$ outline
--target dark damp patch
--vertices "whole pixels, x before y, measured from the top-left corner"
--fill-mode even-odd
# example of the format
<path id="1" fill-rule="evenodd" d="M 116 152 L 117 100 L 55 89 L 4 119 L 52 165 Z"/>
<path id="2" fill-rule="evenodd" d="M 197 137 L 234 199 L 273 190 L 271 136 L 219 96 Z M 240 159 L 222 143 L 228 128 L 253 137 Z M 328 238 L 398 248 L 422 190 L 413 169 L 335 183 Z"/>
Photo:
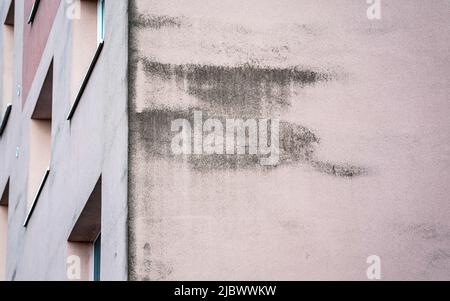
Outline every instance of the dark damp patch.
<path id="1" fill-rule="evenodd" d="M 309 162 L 313 159 L 316 146 L 319 140 L 314 133 L 305 127 L 287 122 L 280 122 L 280 127 L 279 144 L 280 148 L 279 161 L 275 166 L 263 166 L 261 160 L 270 156 L 270 154 L 266 155 L 256 154 L 249 154 L 249 142 L 247 138 L 245 142 L 246 155 L 241 155 L 235 154 L 233 155 L 219 154 L 195 156 L 189 156 L 188 161 L 196 170 L 233 169 L 241 169 L 258 168 L 271 169 L 278 166 L 297 162 Z M 271 133 L 271 129 L 269 126 L 267 134 L 270 142 Z M 246 117 L 241 119 L 245 121 Z M 226 121 L 222 120 L 223 124 Z"/>
<path id="2" fill-rule="evenodd" d="M 263 168 L 260 164 L 260 156 L 256 155 L 190 155 L 187 160 L 193 169 L 193 170 L 200 171 L 223 170 L 239 170 L 246 169 Z"/>
<path id="3" fill-rule="evenodd" d="M 293 26 L 303 32 L 308 35 L 316 36 L 319 35 L 320 31 L 319 27 L 308 24 L 294 24 Z"/>
<path id="4" fill-rule="evenodd" d="M 138 14 L 132 19 L 131 24 L 132 26 L 138 28 L 145 28 L 160 29 L 164 27 L 175 27 L 179 28 L 182 24 L 182 18 L 178 17 L 173 17 L 161 15 L 154 15 Z"/>
<path id="5" fill-rule="evenodd" d="M 314 167 L 318 171 L 330 175 L 337 177 L 346 178 L 351 178 L 359 176 L 367 175 L 369 171 L 365 168 L 357 166 L 346 164 L 341 164 L 341 165 L 328 162 L 312 161 L 310 163 L 312 167 Z"/>
<path id="6" fill-rule="evenodd" d="M 405 234 L 409 234 L 422 239 L 429 240 L 450 241 L 450 228 L 441 224 L 421 223 L 419 224 L 413 224 L 405 226 L 397 226 L 402 235 Z"/>
<path id="7" fill-rule="evenodd" d="M 145 272 L 145 274 L 148 280 L 155 280 L 155 281 L 167 279 L 173 272 L 173 266 L 165 262 L 157 260 L 152 260 L 149 258 L 153 258 L 153 254 L 152 249 L 150 243 L 146 242 L 143 248 L 144 256 L 144 261 L 143 265 Z"/>
<path id="8" fill-rule="evenodd" d="M 159 281 L 166 280 L 173 272 L 173 267 L 161 261 L 146 259 L 144 259 L 144 264 L 143 264 L 145 272 L 145 275 L 150 275 L 143 279 L 146 281 Z"/>
<path id="9" fill-rule="evenodd" d="M 132 143 L 144 147 L 146 160 L 151 160 L 156 157 L 172 158 L 188 164 L 193 170 L 204 172 L 219 170 L 231 170 L 256 169 L 271 170 L 280 166 L 297 163 L 309 165 L 319 172 L 341 178 L 349 178 L 366 175 L 368 170 L 361 167 L 344 164 L 340 165 L 327 162 L 321 162 L 316 159 L 315 152 L 321 140 L 309 129 L 299 125 L 287 122 L 281 122 L 279 141 L 280 151 L 278 164 L 274 166 L 262 166 L 262 159 L 267 158 L 271 155 L 249 154 L 248 138 L 245 143 L 246 155 L 231 154 L 221 154 L 185 155 L 175 156 L 172 152 L 171 145 L 173 137 L 179 132 L 171 132 L 171 122 L 177 119 L 185 119 L 189 121 L 193 130 L 193 124 L 194 109 L 184 111 L 158 110 L 146 111 L 134 114 L 134 120 L 131 124 L 130 131 Z M 219 119 L 224 126 L 226 117 L 203 113 L 203 121 L 212 118 Z M 268 137 L 272 136 L 268 127 Z M 247 118 L 241 118 L 244 122 Z"/>
<path id="10" fill-rule="evenodd" d="M 315 147 L 320 141 L 319 139 L 312 131 L 305 127 L 295 124 L 284 122 L 280 122 L 280 158 L 283 163 L 303 161 L 307 161 L 311 160 L 315 151 Z"/>
<path id="11" fill-rule="evenodd" d="M 177 119 L 191 119 L 189 112 L 165 110 L 152 110 L 150 111 L 145 111 L 141 113 L 133 113 L 134 117 L 130 124 L 130 132 L 131 138 L 135 140 L 133 143 L 138 143 L 145 147 L 145 155 L 148 157 L 149 161 L 151 157 L 166 157 L 172 155 L 171 142 L 175 134 L 171 130 L 171 122 Z"/>
<path id="12" fill-rule="evenodd" d="M 223 114 L 236 116 L 247 115 L 254 116 L 269 115 L 287 108 L 291 105 L 291 100 L 295 93 L 295 88 L 311 85 L 318 82 L 331 80 L 333 75 L 300 68 L 301 67 L 281 68 L 261 67 L 248 64 L 234 67 L 230 66 L 200 65 L 195 64 L 177 65 L 157 63 L 145 58 L 140 58 L 144 66 L 144 70 L 149 77 L 157 77 L 167 80 L 174 80 L 178 88 L 195 97 L 214 110 Z"/>
<path id="13" fill-rule="evenodd" d="M 446 265 L 448 261 L 449 263 L 450 261 L 450 251 L 447 249 L 437 249 L 439 250 L 435 250 L 429 257 L 428 261 L 428 265 L 431 266 L 435 267 L 437 266 L 441 267 Z"/>

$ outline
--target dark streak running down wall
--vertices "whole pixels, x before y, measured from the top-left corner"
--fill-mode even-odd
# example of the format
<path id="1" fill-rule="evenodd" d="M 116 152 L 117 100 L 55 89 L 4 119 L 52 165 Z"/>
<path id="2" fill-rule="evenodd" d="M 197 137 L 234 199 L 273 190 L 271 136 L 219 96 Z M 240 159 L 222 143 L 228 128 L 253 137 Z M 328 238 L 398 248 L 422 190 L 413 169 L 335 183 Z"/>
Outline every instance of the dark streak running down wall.
<path id="1" fill-rule="evenodd" d="M 296 89 L 322 81 L 328 81 L 333 79 L 335 75 L 323 73 L 297 67 L 287 68 L 260 67 L 247 64 L 242 66 L 231 67 L 227 66 L 201 65 L 192 64 L 182 65 L 163 64 L 151 61 L 146 58 L 142 58 L 144 69 L 148 77 L 157 77 L 167 81 L 174 80 L 179 88 L 200 100 L 212 111 L 231 116 L 241 117 L 245 115 L 254 117 L 259 116 L 273 116 L 289 106 Z"/>
<path id="2" fill-rule="evenodd" d="M 140 14 L 140 15 L 136 16 L 136 19 L 134 20 L 132 25 L 136 27 L 137 28 L 148 28 L 159 29 L 163 27 L 180 27 L 182 23 L 181 18 L 177 18 L 166 16 L 157 16 Z"/>
<path id="3" fill-rule="evenodd" d="M 242 66 L 223 66 L 188 64 L 183 65 L 165 64 L 152 61 L 147 58 L 140 58 L 146 75 L 149 80 L 157 79 L 155 85 L 160 84 L 161 80 L 170 85 L 175 85 L 178 90 L 193 96 L 200 102 L 189 110 L 157 109 L 148 108 L 144 112 L 137 114 L 141 128 L 137 132 L 141 134 L 141 138 L 150 155 L 164 156 L 170 153 L 171 138 L 174 134 L 170 132 L 170 122 L 178 118 L 191 119 L 193 115 L 193 110 L 201 110 L 207 119 L 211 117 L 221 120 L 228 118 L 237 118 L 245 120 L 251 118 L 278 118 L 284 112 L 288 111 L 297 90 L 309 85 L 313 85 L 322 81 L 329 81 L 337 78 L 336 74 L 318 72 L 298 67 L 285 68 L 260 67 L 247 64 Z M 319 160 L 315 155 L 316 148 L 320 140 L 311 130 L 303 126 L 281 120 L 280 129 L 280 165 L 298 163 L 303 163 L 322 173 L 340 177 L 349 178 L 366 174 L 367 169 L 349 164 L 336 164 Z M 195 170 L 262 168 L 260 161 L 262 157 L 258 155 L 205 155 L 199 156 L 191 155 L 187 160 Z"/>
<path id="4" fill-rule="evenodd" d="M 237 170 L 242 169 L 263 169 L 270 170 L 286 164 L 306 164 L 318 171 L 327 174 L 338 177 L 350 178 L 367 174 L 367 170 L 364 168 L 347 164 L 342 165 L 318 160 L 315 155 L 317 145 L 320 143 L 319 138 L 310 130 L 302 126 L 286 122 L 281 122 L 280 127 L 280 161 L 277 166 L 263 167 L 260 162 L 262 155 L 197 155 L 177 156 L 178 159 L 188 162 L 193 170 L 200 171 L 207 171 L 229 169 Z M 156 110 L 145 111 L 136 114 L 137 122 L 133 131 L 139 134 L 139 140 L 141 144 L 146 150 L 147 160 L 151 160 L 152 157 L 173 157 L 171 149 L 171 144 L 174 134 L 171 130 L 171 121 L 178 119 L 186 119 L 193 123 L 193 113 L 194 109 L 186 111 Z M 216 115 L 213 117 L 225 122 L 225 118 Z M 248 139 L 245 146 L 248 147 Z M 212 116 L 205 116 L 206 119 Z"/>
<path id="5" fill-rule="evenodd" d="M 177 89 L 194 97 L 200 101 L 199 105 L 187 111 L 155 110 L 150 109 L 139 114 L 142 128 L 137 131 L 143 135 L 141 139 L 146 140 L 153 137 L 149 143 L 145 143 L 148 147 L 149 153 L 162 155 L 170 153 L 170 144 L 173 133 L 170 132 L 170 121 L 179 118 L 190 119 L 193 115 L 193 110 L 200 110 L 205 113 L 205 118 L 211 117 L 223 120 L 230 117 L 245 120 L 251 118 L 278 118 L 284 112 L 288 110 L 297 89 L 323 81 L 329 81 L 336 78 L 336 74 L 329 73 L 323 73 L 297 67 L 287 68 L 276 68 L 247 65 L 233 67 L 227 66 L 202 65 L 190 64 L 182 65 L 164 64 L 152 61 L 147 58 L 141 58 L 146 76 L 150 79 L 162 80 L 170 85 L 175 84 Z M 322 173 L 340 177 L 349 178 L 366 174 L 367 169 L 349 164 L 336 164 L 329 162 L 321 162 L 315 155 L 316 147 L 321 140 L 309 129 L 300 125 L 281 121 L 280 128 L 280 165 L 298 163 L 303 163 Z M 195 170 L 261 168 L 260 155 L 207 155 L 197 156 L 191 155 L 187 160 Z M 157 134 L 149 135 L 149 130 L 153 131 L 159 127 L 161 131 Z M 157 122 L 148 122 L 156 119 L 161 120 Z M 156 143 L 153 139 L 161 140 Z M 152 125 L 151 130 L 147 125 Z"/>

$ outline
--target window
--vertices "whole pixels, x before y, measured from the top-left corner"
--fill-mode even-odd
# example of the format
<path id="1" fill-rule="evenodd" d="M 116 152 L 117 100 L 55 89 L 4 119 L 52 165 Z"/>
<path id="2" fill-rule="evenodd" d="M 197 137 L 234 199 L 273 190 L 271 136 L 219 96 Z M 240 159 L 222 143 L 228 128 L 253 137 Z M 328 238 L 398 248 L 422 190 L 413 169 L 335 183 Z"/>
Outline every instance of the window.
<path id="1" fill-rule="evenodd" d="M 8 106 L 12 103 L 13 79 L 13 60 L 14 38 L 14 10 L 15 12 L 14 3 L 16 1 L 11 1 L 11 5 L 9 9 L 3 26 L 2 39 L 3 50 L 2 67 L 2 74 L 3 78 L 2 83 L 2 90 L 0 106 L 0 115 L 2 115 L 6 110 Z"/>
<path id="2" fill-rule="evenodd" d="M 33 112 L 30 124 L 29 164 L 28 183 L 28 193 L 27 204 L 28 214 L 23 225 L 26 227 L 30 218 L 39 199 L 48 176 L 51 157 L 52 129 L 53 78 L 53 61 L 49 68 Z"/>
<path id="3" fill-rule="evenodd" d="M 34 20 L 39 7 L 40 1 L 41 0 L 35 0 L 32 7 L 28 20 L 27 24 L 32 24 Z"/>
<path id="4" fill-rule="evenodd" d="M 105 0 L 94 0 L 96 1 L 80 0 L 80 19 L 73 19 L 72 46 L 71 91 L 71 108 L 67 119 L 71 120 L 87 86 L 91 75 L 98 59 L 103 48 L 105 33 Z"/>
<path id="5" fill-rule="evenodd" d="M 0 195 L 0 281 L 4 281 L 6 276 L 6 258 L 8 231 L 8 217 L 9 195 L 9 181 L 8 181 L 5 189 Z"/>
<path id="6" fill-rule="evenodd" d="M 93 265 L 93 280 L 96 281 L 100 281 L 101 277 L 100 279 L 101 272 L 100 274 L 101 264 L 101 233 L 94 243 L 93 252 L 94 252 L 93 256 L 94 260 Z"/>
<path id="7" fill-rule="evenodd" d="M 92 191 L 87 201 L 74 226 L 68 239 L 68 257 L 76 256 L 79 259 L 80 267 L 79 279 L 70 279 L 68 280 L 95 281 L 101 281 L 101 211 L 102 195 L 101 188 L 102 186 L 100 177 Z"/>
<path id="8" fill-rule="evenodd" d="M 104 41 L 105 31 L 105 0 L 98 0 L 97 19 L 97 44 L 99 44 L 103 42 Z"/>

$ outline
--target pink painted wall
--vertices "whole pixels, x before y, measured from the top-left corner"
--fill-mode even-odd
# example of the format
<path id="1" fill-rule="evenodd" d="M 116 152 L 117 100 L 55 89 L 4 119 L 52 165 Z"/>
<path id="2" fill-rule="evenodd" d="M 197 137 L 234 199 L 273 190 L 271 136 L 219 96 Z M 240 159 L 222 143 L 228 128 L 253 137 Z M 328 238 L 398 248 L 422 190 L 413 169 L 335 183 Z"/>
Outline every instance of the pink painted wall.
<path id="1" fill-rule="evenodd" d="M 135 52 L 131 86 L 130 141 L 130 279 L 148 280 L 367 280 L 368 257 L 375 254 L 381 258 L 382 280 L 450 280 L 450 147 L 450 34 L 450 1 L 382 0 L 382 20 L 368 20 L 366 13 L 369 6 L 364 0 L 331 1 L 319 0 L 165 0 L 136 0 L 132 12 L 131 50 Z M 218 157 L 180 158 L 170 154 L 171 120 L 190 116 L 192 107 L 214 116 L 253 117 L 276 116 L 296 129 L 305 127 L 318 138 L 313 144 L 304 131 L 283 133 L 302 144 L 286 152 L 292 159 L 273 169 L 265 170 L 250 164 L 240 168 L 236 162 Z M 297 84 L 286 87 L 292 74 L 301 69 L 336 73 L 336 78 L 305 85 Z M 363 167 L 367 172 L 352 177 L 332 172 L 349 165 Z M 335 164 L 334 168 L 327 168 L 319 162 Z"/>
<path id="2" fill-rule="evenodd" d="M 34 4 L 34 0 L 24 0 L 24 12 L 25 16 L 24 20 L 23 53 L 23 79 L 22 105 L 26 102 L 27 97 L 33 81 L 49 36 L 60 2 L 60 0 L 47 0 L 41 1 L 33 23 L 31 24 L 27 24 L 30 13 Z"/>

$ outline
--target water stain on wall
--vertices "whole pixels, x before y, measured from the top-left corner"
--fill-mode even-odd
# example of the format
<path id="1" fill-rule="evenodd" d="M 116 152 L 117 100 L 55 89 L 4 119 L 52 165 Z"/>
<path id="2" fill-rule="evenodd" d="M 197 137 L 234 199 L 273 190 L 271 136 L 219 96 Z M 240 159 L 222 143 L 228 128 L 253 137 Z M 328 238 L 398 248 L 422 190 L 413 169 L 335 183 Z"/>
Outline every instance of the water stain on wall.
<path id="1" fill-rule="evenodd" d="M 305 164 L 322 173 L 338 177 L 349 178 L 367 174 L 367 169 L 365 168 L 348 164 L 336 164 L 329 162 L 322 162 L 315 155 L 317 147 L 321 140 L 309 129 L 300 125 L 287 122 L 280 122 L 280 160 L 278 165 L 267 167 L 261 165 L 261 159 L 267 156 L 257 155 L 228 155 L 224 154 L 202 155 L 191 155 L 175 156 L 172 151 L 171 146 L 173 138 L 177 133 L 171 131 L 171 122 L 178 119 L 184 119 L 194 124 L 193 118 L 195 109 L 185 111 L 163 110 L 148 110 L 143 112 L 136 113 L 135 119 L 139 120 L 131 130 L 137 134 L 140 145 L 144 147 L 147 160 L 151 160 L 155 157 L 165 157 L 187 162 L 193 170 L 203 172 L 228 169 L 236 170 L 243 169 L 264 169 L 269 170 L 287 164 Z M 214 118 L 220 120 L 225 124 L 225 116 L 215 116 L 205 115 L 204 118 Z M 246 140 L 246 149 L 248 149 L 248 140 Z"/>
<path id="2" fill-rule="evenodd" d="M 159 185 L 159 182 L 144 181 L 144 187 L 138 187 L 134 177 L 152 177 L 138 169 L 143 162 L 154 162 L 161 158 L 171 162 L 175 161 L 191 169 L 195 173 L 212 173 L 219 170 L 233 171 L 262 170 L 270 172 L 280 166 L 303 164 L 319 172 L 342 178 L 349 178 L 364 175 L 368 171 L 362 167 L 323 161 L 317 156 L 317 149 L 320 144 L 319 136 L 309 127 L 286 120 L 280 120 L 280 165 L 272 167 L 265 167 L 260 164 L 261 155 L 232 155 L 174 156 L 171 149 L 171 143 L 175 133 L 171 131 L 171 122 L 177 119 L 188 119 L 193 125 L 193 111 L 198 110 L 203 111 L 204 119 L 213 118 L 223 121 L 228 118 L 237 118 L 242 119 L 279 118 L 289 112 L 300 88 L 338 79 L 340 74 L 323 72 L 296 65 L 286 67 L 281 63 L 292 51 L 287 44 L 260 45 L 256 42 L 263 39 L 264 35 L 254 43 L 259 47 L 255 54 L 247 52 L 247 44 L 242 46 L 239 41 L 247 41 L 248 36 L 257 34 L 244 27 L 232 28 L 234 34 L 239 35 L 236 44 L 226 45 L 219 45 L 214 41 L 206 41 L 207 49 L 213 51 L 216 46 L 223 55 L 243 57 L 247 63 L 226 65 L 206 63 L 193 63 L 179 58 L 180 64 L 163 62 L 150 51 L 145 54 L 137 33 L 144 31 L 154 32 L 158 30 L 174 32 L 181 28 L 189 25 L 187 19 L 179 17 L 140 15 L 134 5 L 136 1 L 130 1 L 130 58 L 129 75 L 131 84 L 129 88 L 130 108 L 130 178 L 130 224 L 139 223 L 139 217 L 154 217 L 156 213 L 150 206 L 164 206 L 157 195 L 152 200 L 151 185 Z M 139 237 L 131 226 L 129 233 L 130 241 L 129 254 L 131 279 L 156 280 L 163 280 L 171 277 L 178 266 L 163 256 L 152 251 L 151 245 L 157 250 L 167 249 L 159 239 L 154 239 L 151 234 L 146 233 L 144 237 Z M 280 226 L 293 235 L 308 233 L 311 229 L 294 221 L 287 221 Z M 296 25 L 291 31 L 313 36 L 318 32 L 306 26 Z M 165 229 L 146 218 L 145 225 L 149 231 L 164 233 Z M 178 99 L 184 97 L 196 100 L 187 107 L 178 107 Z M 260 54 L 272 58 L 271 65 L 265 65 L 258 59 Z M 229 27 L 222 28 L 220 23 L 220 32 L 227 32 Z M 136 104 L 144 99 L 144 106 Z M 188 41 L 189 46 L 195 42 Z M 157 92 L 151 95 L 146 93 Z M 174 96 L 180 98 L 170 99 Z"/>
<path id="3" fill-rule="evenodd" d="M 140 60 L 149 83 L 157 85 L 176 85 L 176 89 L 193 97 L 198 100 L 198 104 L 186 110 L 149 108 L 136 115 L 141 128 L 138 130 L 149 154 L 164 156 L 171 153 L 171 140 L 175 134 L 170 131 L 171 121 L 178 119 L 188 119 L 193 124 L 192 116 L 195 109 L 204 112 L 204 119 L 211 118 L 219 119 L 225 124 L 225 118 L 236 118 L 244 120 L 263 118 L 278 118 L 284 112 L 289 110 L 297 90 L 309 85 L 313 85 L 323 81 L 329 81 L 334 79 L 336 75 L 329 73 L 324 73 L 298 67 L 286 68 L 263 67 L 249 64 L 241 66 L 224 66 L 189 64 L 180 65 L 159 63 L 142 56 Z M 280 121 L 280 165 L 302 163 L 309 165 L 316 171 L 333 176 L 348 178 L 367 174 L 367 169 L 349 164 L 335 164 L 331 162 L 323 162 L 315 156 L 316 149 L 321 140 L 307 127 L 289 122 Z M 182 159 L 188 161 L 194 170 L 202 171 L 224 169 L 261 168 L 261 155 L 219 155 L 193 155 Z"/>
<path id="4" fill-rule="evenodd" d="M 142 280 L 147 281 L 159 281 L 167 279 L 173 272 L 173 267 L 169 263 L 158 260 L 152 260 L 149 258 L 153 258 L 151 246 L 149 243 L 146 243 L 143 248 L 144 256 L 145 260 L 142 268 L 144 269 L 146 277 Z"/>
<path id="5" fill-rule="evenodd" d="M 179 28 L 182 24 L 182 18 L 178 17 L 175 17 L 156 15 L 138 14 L 132 21 L 132 26 L 136 28 L 141 28 L 160 29 L 164 27 L 175 27 Z"/>
<path id="6" fill-rule="evenodd" d="M 152 61 L 147 58 L 141 58 L 147 77 L 155 77 L 169 82 L 175 82 L 178 88 L 201 101 L 206 108 L 214 112 L 219 112 L 226 115 L 239 117 L 244 115 L 253 117 L 272 116 L 288 108 L 295 93 L 296 89 L 322 81 L 332 80 L 334 75 L 315 71 L 298 67 L 284 68 L 263 67 L 248 64 L 240 66 L 224 66 L 189 64 L 182 65 L 164 64 Z"/>

